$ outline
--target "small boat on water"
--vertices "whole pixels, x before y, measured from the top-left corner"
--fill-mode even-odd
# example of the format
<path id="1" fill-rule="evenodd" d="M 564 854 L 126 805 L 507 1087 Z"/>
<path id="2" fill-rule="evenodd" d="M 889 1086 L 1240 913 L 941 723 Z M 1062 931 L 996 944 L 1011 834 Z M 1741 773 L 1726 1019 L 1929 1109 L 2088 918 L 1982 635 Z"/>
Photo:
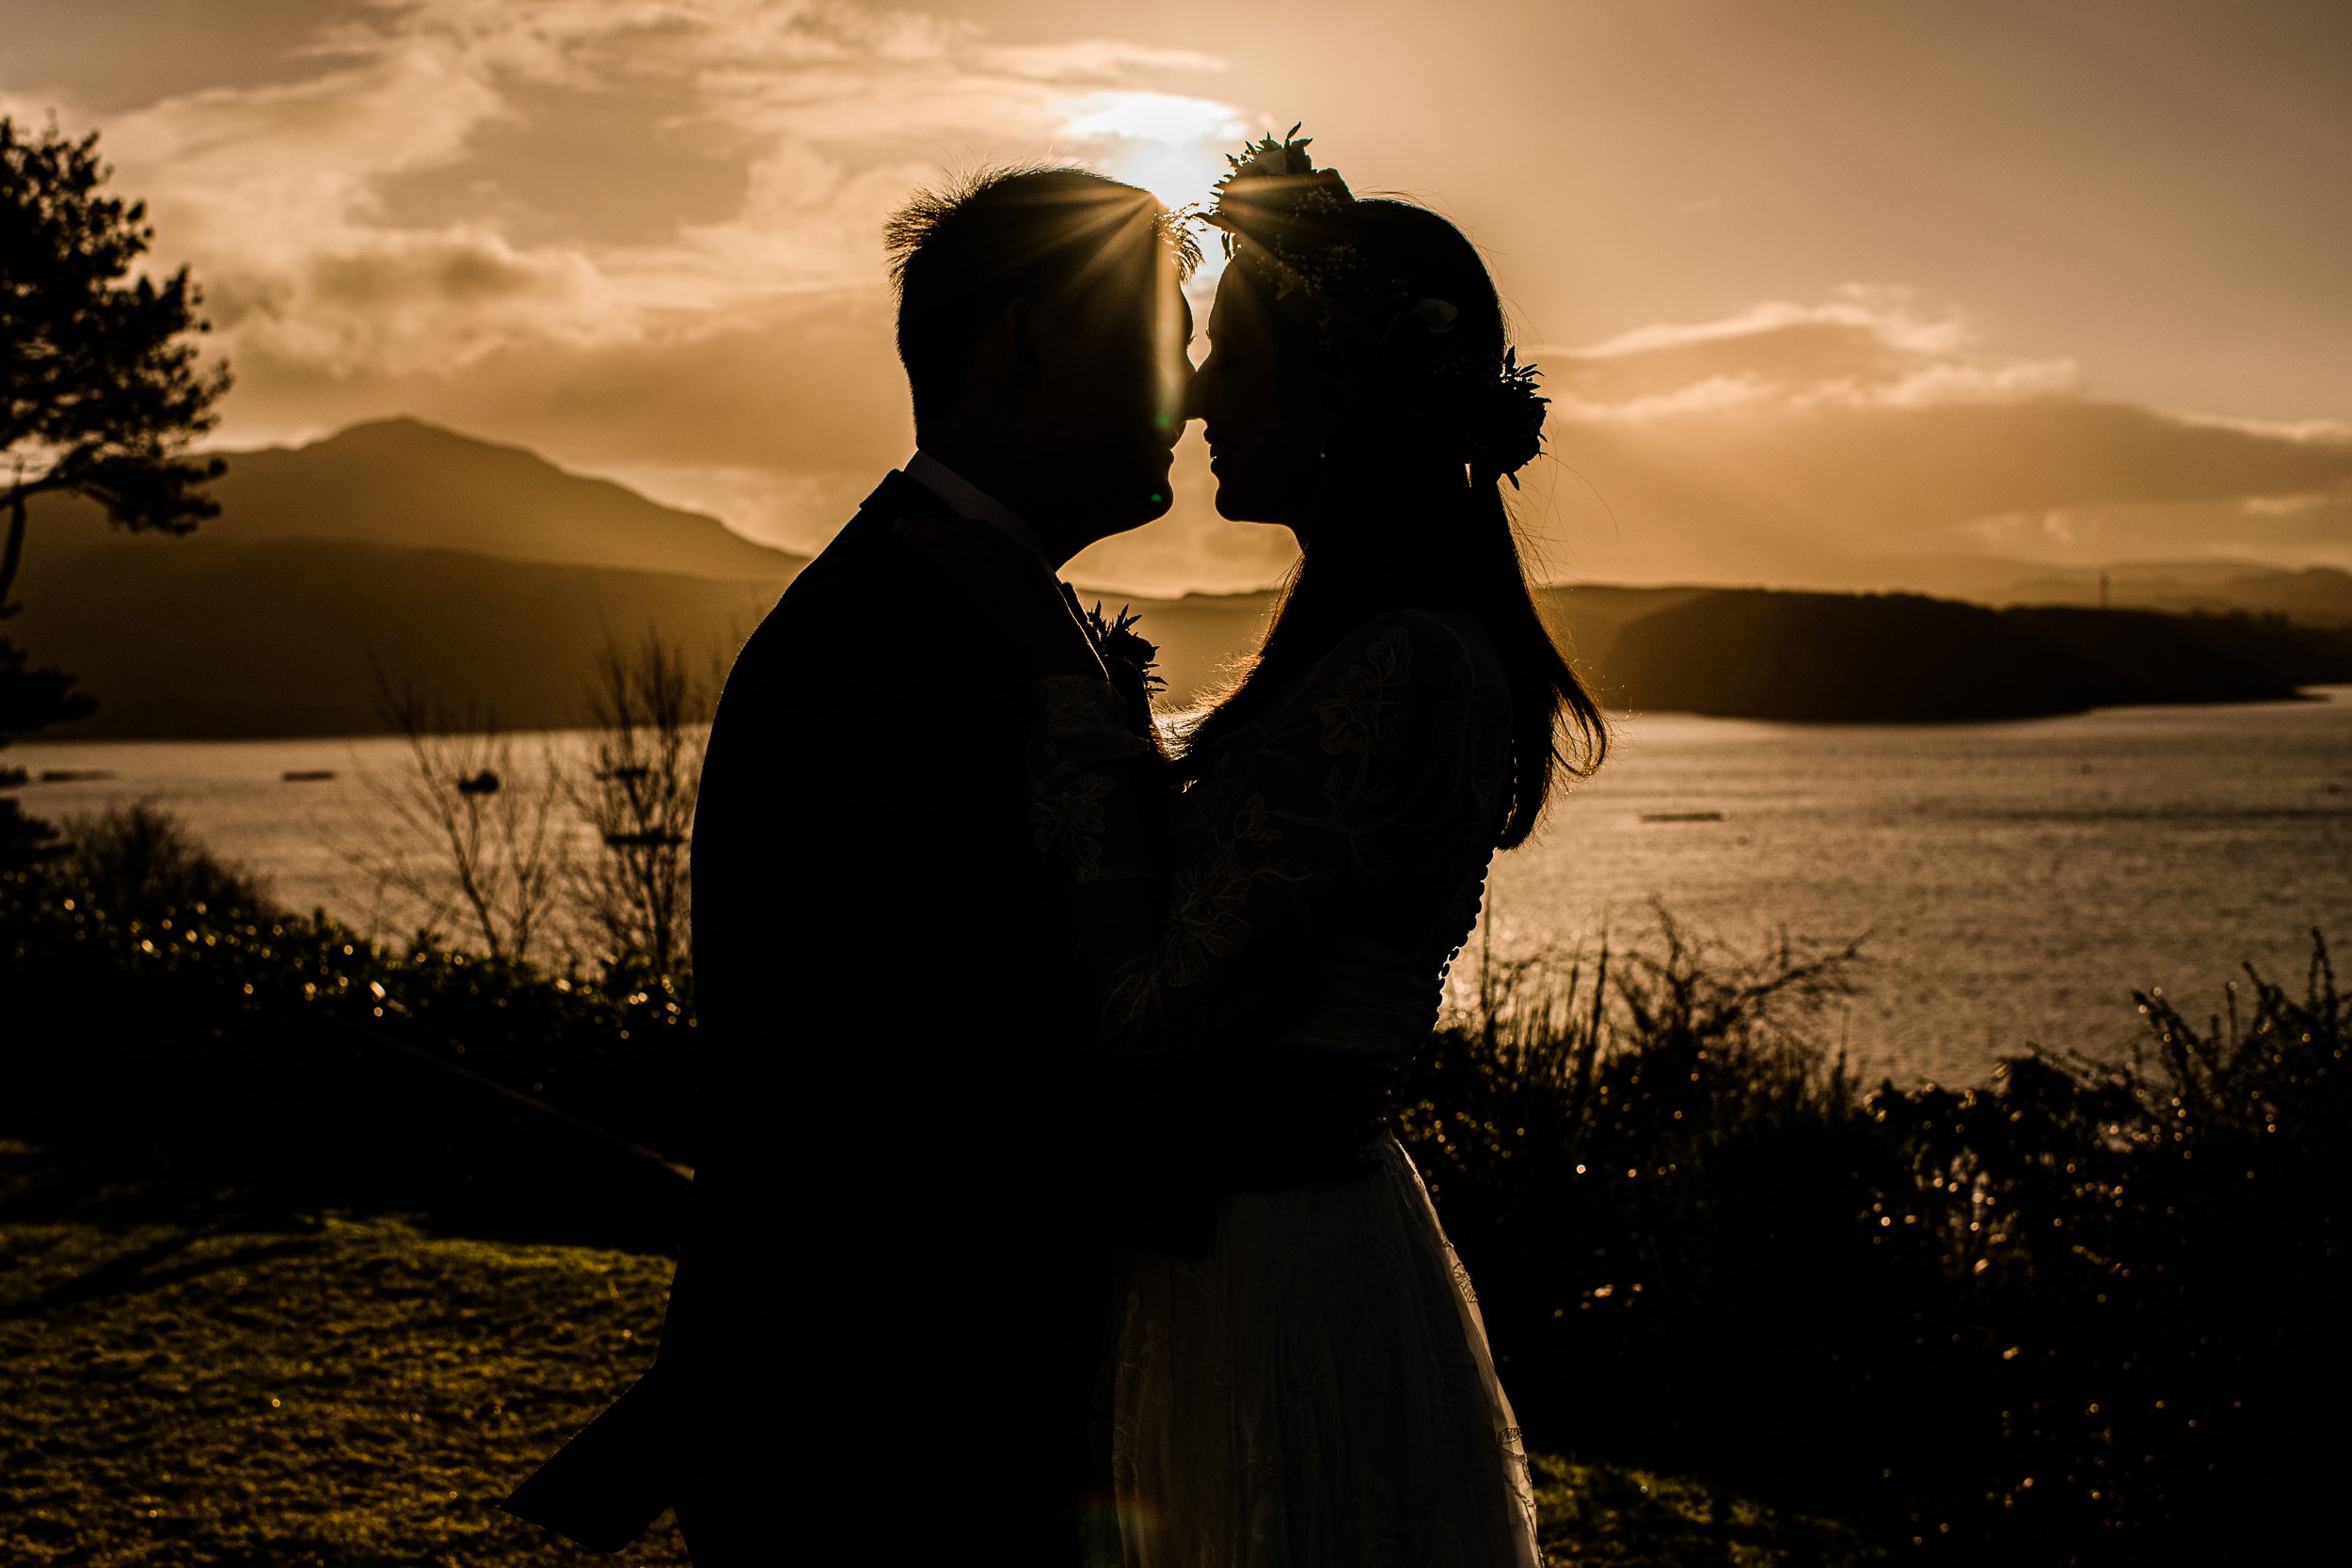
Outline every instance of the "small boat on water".
<path id="1" fill-rule="evenodd" d="M 331 781 L 339 775 L 333 769 L 294 769 L 284 771 L 281 776 L 282 782 L 313 782 Z"/>
<path id="2" fill-rule="evenodd" d="M 1651 823 L 1708 822 L 1724 820 L 1724 814 L 1720 811 L 1695 811 L 1692 812 L 1663 812 L 1640 814 L 1640 821 Z"/>

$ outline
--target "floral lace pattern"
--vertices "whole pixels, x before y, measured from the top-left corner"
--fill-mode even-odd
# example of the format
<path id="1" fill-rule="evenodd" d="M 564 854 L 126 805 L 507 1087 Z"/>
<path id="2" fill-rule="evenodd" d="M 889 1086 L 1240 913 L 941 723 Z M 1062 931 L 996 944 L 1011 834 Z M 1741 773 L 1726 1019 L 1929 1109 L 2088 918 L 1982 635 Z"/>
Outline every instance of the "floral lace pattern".
<path id="1" fill-rule="evenodd" d="M 1132 1251 L 1118 1260 L 1118 1319 L 1101 1396 L 1118 1506 L 1089 1544 L 1091 1568 L 1536 1568 L 1533 1491 L 1516 1422 L 1496 1375 L 1475 1298 L 1408 1156 L 1389 1137 L 1370 1176 L 1229 1198 L 1205 1258 Z M 1485 634 L 1466 620 L 1408 612 L 1361 626 L 1268 712 L 1221 743 L 1173 814 L 1168 916 L 1158 942 L 1118 974 L 1104 1005 L 1104 1034 L 1113 1043 L 1168 1049 L 1264 1037 L 1405 1057 L 1421 1047 L 1436 1019 L 1445 969 L 1473 922 L 1511 772 L 1508 693 Z"/>
<path id="2" fill-rule="evenodd" d="M 1309 1006 L 1297 1032 L 1318 1043 L 1412 1052 L 1435 1021 L 1444 967 L 1472 923 L 1509 772 L 1508 693 L 1483 633 L 1470 623 L 1417 613 L 1387 616 L 1358 629 L 1274 709 L 1227 740 L 1177 806 L 1169 919 L 1158 948 L 1136 958 L 1107 990 L 1104 1033 L 1128 1044 L 1175 1044 L 1229 1027 L 1240 1017 Z M 1255 973 L 1278 964 L 1288 975 L 1272 979 Z M 1311 988 L 1308 976 L 1349 981 Z"/>
<path id="3" fill-rule="evenodd" d="M 1145 754 L 1147 742 L 1126 725 L 1124 701 L 1116 686 L 1106 681 L 1057 676 L 1034 682 L 1035 721 L 1029 755 L 1031 840 L 1037 851 L 1066 863 L 1073 879 L 1082 883 L 1099 879 L 1104 875 L 1104 843 L 1108 825 L 1106 806 L 1120 784 L 1111 765 Z"/>
<path id="4" fill-rule="evenodd" d="M 1411 643 L 1403 626 L 1392 626 L 1364 650 L 1362 664 L 1352 665 L 1338 678 L 1331 692 L 1310 705 L 1321 725 L 1320 746 L 1326 753 L 1387 758 L 1400 754 L 1402 722 L 1411 716 Z"/>

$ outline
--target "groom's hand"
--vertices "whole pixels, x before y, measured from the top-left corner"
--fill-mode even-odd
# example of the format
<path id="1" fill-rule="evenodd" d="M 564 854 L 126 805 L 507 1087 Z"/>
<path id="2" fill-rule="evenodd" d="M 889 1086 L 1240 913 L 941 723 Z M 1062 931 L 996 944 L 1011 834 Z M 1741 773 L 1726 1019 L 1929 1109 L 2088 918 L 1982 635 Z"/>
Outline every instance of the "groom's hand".
<path id="1" fill-rule="evenodd" d="M 1025 673 L 1032 676 L 1070 675 L 1106 680 L 1104 668 L 1055 578 L 1038 559 L 986 523 L 961 519 L 901 519 L 894 527 L 901 539 L 943 572 L 987 623 L 1003 636 Z"/>
<path id="2" fill-rule="evenodd" d="M 1400 1069 L 1377 1053 L 1261 1043 L 1233 1051 L 1219 1062 L 1226 1112 L 1226 1180 L 1242 1190 L 1271 1190 L 1360 1177 L 1376 1169 Z"/>

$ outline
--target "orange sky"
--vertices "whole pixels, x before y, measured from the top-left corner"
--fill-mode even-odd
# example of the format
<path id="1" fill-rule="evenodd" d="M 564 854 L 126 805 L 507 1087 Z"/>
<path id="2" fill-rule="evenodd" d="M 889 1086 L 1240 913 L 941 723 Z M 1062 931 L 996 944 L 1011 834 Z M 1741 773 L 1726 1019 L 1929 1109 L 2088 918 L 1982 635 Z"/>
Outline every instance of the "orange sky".
<path id="1" fill-rule="evenodd" d="M 1551 448 L 1521 510 L 1554 574 L 1626 580 L 1920 581 L 1952 556 L 2084 562 L 2202 556 L 2352 563 L 2352 9 L 2338 3 L 1903 5 L 1727 0 L 1153 7 L 1116 0 L 899 6 L 712 0 L 10 0 L 0 41 L 0 109 L 103 132 L 123 189 L 150 198 L 165 253 L 194 261 L 239 380 L 221 436 L 230 445 L 308 438 L 359 418 L 405 411 L 614 476 L 793 548 L 816 546 L 910 439 L 881 284 L 880 217 L 942 166 L 1054 156 L 1089 162 L 1180 198 L 1203 194 L 1225 144 L 1300 118 L 1353 183 L 1427 198 L 1482 241 L 1556 398 Z M 1089 553 L 1079 576 L 1144 592 L 1257 585 L 1283 565 L 1280 539 L 1215 520 L 1196 450 L 1172 518 Z"/>

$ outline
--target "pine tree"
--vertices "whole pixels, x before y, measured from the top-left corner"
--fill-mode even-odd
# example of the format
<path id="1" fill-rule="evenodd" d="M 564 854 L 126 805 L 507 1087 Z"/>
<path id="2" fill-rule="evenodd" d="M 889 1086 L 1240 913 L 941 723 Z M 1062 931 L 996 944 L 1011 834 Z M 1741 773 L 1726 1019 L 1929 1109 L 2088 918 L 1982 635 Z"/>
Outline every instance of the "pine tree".
<path id="1" fill-rule="evenodd" d="M 8 534 L 0 555 L 0 607 L 5 607 L 24 548 L 28 501 L 44 493 L 75 493 L 100 503 L 111 522 L 131 529 L 183 533 L 218 511 L 201 488 L 223 465 L 183 455 L 185 445 L 214 424 L 213 405 L 229 383 L 225 365 L 199 372 L 194 337 L 207 329 L 194 312 L 200 297 L 184 265 L 160 281 L 133 270 L 152 243 L 143 202 L 127 202 L 102 190 L 111 172 L 96 156 L 96 133 L 73 141 L 52 128 L 32 138 L 0 117 L 0 474 L 7 476 Z"/>
<path id="2" fill-rule="evenodd" d="M 229 384 L 226 367 L 199 368 L 195 337 L 207 327 L 195 312 L 200 297 L 184 266 L 159 280 L 135 269 L 152 243 L 144 205 L 104 193 L 111 170 L 97 158 L 95 134 L 72 140 L 55 128 L 28 135 L 0 116 L 0 486 L 5 486 L 8 531 L 0 547 L 0 618 L 12 611 L 8 596 L 23 559 L 31 499 L 43 494 L 76 495 L 96 502 L 113 525 L 183 534 L 217 511 L 203 486 L 223 470 L 219 460 L 187 457 L 184 448 L 214 423 L 213 406 Z M 64 672 L 28 668 L 26 652 L 0 638 L 0 740 L 82 716 L 93 705 Z M 53 839 L 54 832 L 0 797 L 0 864 L 24 860 Z M 22 779 L 0 769 L 0 785 Z"/>
<path id="3" fill-rule="evenodd" d="M 6 639 L 0 639 L 0 749 L 13 736 L 86 716 L 96 705 L 90 697 L 72 690 L 75 677 L 59 670 L 28 668 L 28 655 Z M 24 864 L 54 852 L 57 833 L 50 824 L 24 813 L 14 797 L 0 793 L 0 869 Z M 24 783 L 23 770 L 0 766 L 0 788 Z"/>

